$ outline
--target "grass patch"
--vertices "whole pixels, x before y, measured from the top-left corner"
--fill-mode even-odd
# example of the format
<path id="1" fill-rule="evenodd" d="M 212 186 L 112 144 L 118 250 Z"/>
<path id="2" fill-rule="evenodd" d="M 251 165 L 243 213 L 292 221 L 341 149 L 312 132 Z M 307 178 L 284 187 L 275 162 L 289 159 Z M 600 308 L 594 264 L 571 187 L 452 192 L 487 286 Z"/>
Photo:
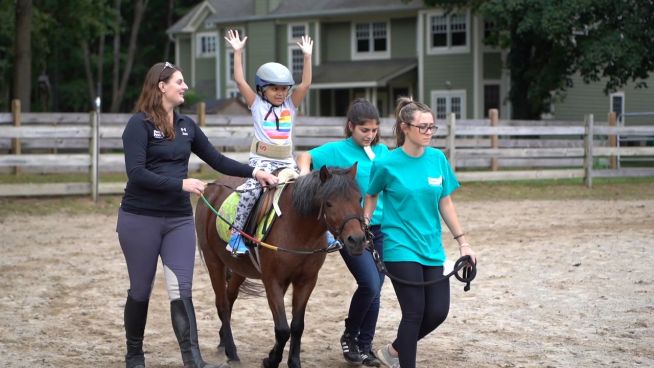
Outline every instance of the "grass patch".
<path id="1" fill-rule="evenodd" d="M 585 187 L 582 179 L 571 179 L 528 181 L 514 181 L 508 182 L 504 181 L 490 182 L 464 182 L 459 190 L 453 196 L 458 201 L 503 200 L 576 200 L 580 199 L 599 200 L 625 200 L 654 199 L 654 178 L 648 177 L 646 178 L 599 178 L 593 179 L 593 187 L 589 189 Z"/>
<path id="2" fill-rule="evenodd" d="M 520 200 L 649 200 L 654 199 L 654 177 L 646 178 L 598 178 L 593 180 L 593 188 L 589 189 L 585 187 L 581 179 L 571 179 L 528 181 L 464 182 L 461 188 L 453 195 L 456 202 L 472 201 Z M 24 216 L 32 216 L 53 214 L 72 215 L 80 215 L 94 213 L 115 215 L 122 199 L 120 195 L 103 195 L 96 204 L 87 196 L 20 198 L 7 197 L 0 199 L 0 218 L 14 214 Z M 211 171 L 200 173 L 193 173 L 193 177 L 208 180 L 217 179 L 218 173 Z M 114 178 L 118 182 L 124 182 L 124 175 L 113 174 L 106 176 L 106 179 Z M 39 177 L 51 176 L 50 180 L 44 182 L 60 182 L 53 180 L 57 175 L 35 175 Z M 69 181 L 71 177 L 81 177 L 74 174 L 64 175 Z M 196 204 L 196 197 L 192 196 L 192 203 Z"/>

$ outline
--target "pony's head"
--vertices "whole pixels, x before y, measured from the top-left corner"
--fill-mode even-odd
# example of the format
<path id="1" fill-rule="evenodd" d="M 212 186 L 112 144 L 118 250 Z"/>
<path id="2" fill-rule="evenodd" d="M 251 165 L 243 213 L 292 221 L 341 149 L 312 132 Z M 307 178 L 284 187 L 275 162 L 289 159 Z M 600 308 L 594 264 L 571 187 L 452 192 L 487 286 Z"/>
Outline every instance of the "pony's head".
<path id="1" fill-rule="evenodd" d="M 295 185 L 293 196 L 293 204 L 300 215 L 309 216 L 313 215 L 340 241 L 351 255 L 361 255 L 366 244 L 366 236 L 363 226 L 363 211 L 361 205 L 361 196 L 358 185 L 355 180 L 357 168 L 357 162 L 347 169 L 321 167 L 321 169 L 304 176 L 299 177 Z"/>

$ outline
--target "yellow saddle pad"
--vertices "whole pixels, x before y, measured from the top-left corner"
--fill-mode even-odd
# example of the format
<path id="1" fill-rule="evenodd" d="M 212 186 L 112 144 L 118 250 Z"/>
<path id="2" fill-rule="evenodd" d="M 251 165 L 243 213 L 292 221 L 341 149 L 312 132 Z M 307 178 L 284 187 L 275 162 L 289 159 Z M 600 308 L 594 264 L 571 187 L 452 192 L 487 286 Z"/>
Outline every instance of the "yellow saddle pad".
<path id="1" fill-rule="evenodd" d="M 220 216 L 216 221 L 216 227 L 218 234 L 223 241 L 228 242 L 231 236 L 230 225 L 235 221 L 237 206 L 240 199 L 240 194 L 237 192 L 233 192 L 227 197 L 218 210 Z M 254 236 L 259 240 L 261 240 L 263 236 L 263 230 L 269 228 L 273 221 L 275 213 L 274 211 L 270 211 L 265 217 L 257 226 L 257 230 Z"/>

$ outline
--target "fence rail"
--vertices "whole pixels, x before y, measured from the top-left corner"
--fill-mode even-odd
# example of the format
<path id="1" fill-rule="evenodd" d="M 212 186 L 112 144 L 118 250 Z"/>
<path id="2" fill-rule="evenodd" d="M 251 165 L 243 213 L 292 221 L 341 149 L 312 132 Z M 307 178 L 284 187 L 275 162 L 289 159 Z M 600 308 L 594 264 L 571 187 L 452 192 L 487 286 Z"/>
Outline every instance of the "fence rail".
<path id="1" fill-rule="evenodd" d="M 463 181 L 583 178 L 590 187 L 594 177 L 654 176 L 654 126 L 615 126 L 615 116 L 608 115 L 608 122 L 595 123 L 592 115 L 587 116 L 584 122 L 509 121 L 497 119 L 497 114 L 492 111 L 490 120 L 456 120 L 453 115 L 440 122 L 432 140 L 432 145 L 445 151 L 459 178 Z M 121 193 L 124 187 L 124 183 L 98 183 L 98 172 L 124 172 L 121 135 L 130 114 L 105 114 L 19 113 L 0 113 L 0 172 L 70 172 L 89 172 L 89 183 L 79 183 L 0 185 L 0 196 L 95 194 Z M 210 141 L 226 155 L 246 163 L 252 135 L 250 116 L 203 116 L 199 117 L 200 125 Z M 343 137 L 343 118 L 301 117 L 294 130 L 294 144 L 299 152 Z M 391 147 L 395 145 L 391 119 L 382 119 L 381 132 L 382 141 Z M 616 157 L 633 157 L 641 159 L 645 167 L 617 169 Z M 615 137 L 639 138 L 646 146 L 618 146 Z M 198 170 L 203 162 L 193 154 L 188 165 L 190 170 Z"/>

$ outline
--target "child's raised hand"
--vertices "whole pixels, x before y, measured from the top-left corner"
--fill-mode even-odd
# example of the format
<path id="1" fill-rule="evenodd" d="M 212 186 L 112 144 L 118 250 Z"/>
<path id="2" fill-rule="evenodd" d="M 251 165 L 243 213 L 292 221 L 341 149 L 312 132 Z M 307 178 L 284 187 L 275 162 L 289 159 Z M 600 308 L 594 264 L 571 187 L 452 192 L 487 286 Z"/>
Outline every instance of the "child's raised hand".
<path id="1" fill-rule="evenodd" d="M 239 34 L 237 30 L 232 30 L 230 29 L 227 33 L 227 34 L 224 38 L 231 46 L 234 50 L 240 50 L 244 48 L 245 43 L 247 39 L 247 35 L 241 40 L 239 36 Z"/>
<path id="2" fill-rule="evenodd" d="M 302 36 L 301 41 L 302 42 L 297 42 L 297 44 L 305 55 L 312 55 L 313 41 L 309 36 Z"/>

